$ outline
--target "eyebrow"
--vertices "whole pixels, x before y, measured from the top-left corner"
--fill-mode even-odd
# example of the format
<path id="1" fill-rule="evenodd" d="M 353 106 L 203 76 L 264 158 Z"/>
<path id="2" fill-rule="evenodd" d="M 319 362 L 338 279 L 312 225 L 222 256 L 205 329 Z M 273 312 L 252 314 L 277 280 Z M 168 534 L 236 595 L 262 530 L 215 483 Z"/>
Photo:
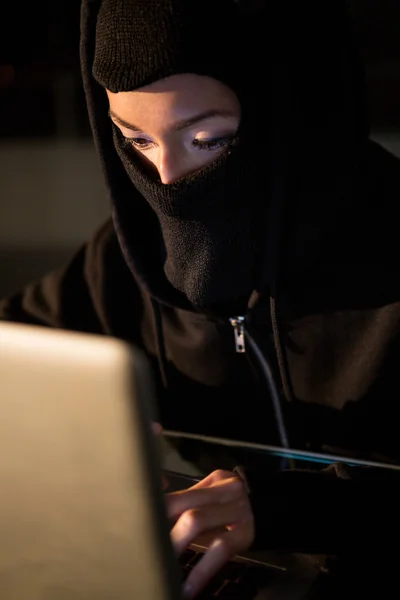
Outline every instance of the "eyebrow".
<path id="1" fill-rule="evenodd" d="M 223 110 L 209 109 L 211 110 L 204 111 L 187 119 L 182 120 L 175 123 L 169 128 L 172 131 L 179 131 L 186 128 L 191 126 L 201 121 L 212 118 L 217 117 L 237 117 L 232 111 L 227 110 Z M 114 111 L 109 110 L 108 115 L 115 121 L 120 125 L 132 131 L 141 132 L 142 130 L 134 124 L 126 122 L 113 112 Z"/>

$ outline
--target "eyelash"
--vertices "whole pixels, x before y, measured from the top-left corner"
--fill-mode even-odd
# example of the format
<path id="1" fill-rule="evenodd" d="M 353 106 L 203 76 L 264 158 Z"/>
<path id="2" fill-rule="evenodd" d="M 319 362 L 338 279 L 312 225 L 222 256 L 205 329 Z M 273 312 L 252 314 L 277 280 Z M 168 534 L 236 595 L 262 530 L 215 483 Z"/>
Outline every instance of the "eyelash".
<path id="1" fill-rule="evenodd" d="M 223 137 L 219 138 L 216 138 L 212 140 L 198 140 L 196 139 L 192 141 L 194 147 L 199 150 L 205 150 L 210 151 L 219 149 L 228 145 L 231 143 L 233 136 L 232 135 Z"/>
<path id="2" fill-rule="evenodd" d="M 129 138 L 124 136 L 124 140 L 127 145 L 131 147 L 133 146 L 134 147 L 140 150 L 146 150 L 155 145 L 154 142 L 149 141 L 144 138 Z M 143 141 L 145 143 L 140 144 L 139 141 Z"/>
<path id="3" fill-rule="evenodd" d="M 193 145 L 197 150 L 201 150 L 212 151 L 224 147 L 228 145 L 232 142 L 233 136 L 232 135 L 210 140 L 193 140 Z M 141 151 L 148 150 L 156 144 L 143 138 L 129 138 L 124 136 L 124 141 L 129 147 L 133 147 Z"/>

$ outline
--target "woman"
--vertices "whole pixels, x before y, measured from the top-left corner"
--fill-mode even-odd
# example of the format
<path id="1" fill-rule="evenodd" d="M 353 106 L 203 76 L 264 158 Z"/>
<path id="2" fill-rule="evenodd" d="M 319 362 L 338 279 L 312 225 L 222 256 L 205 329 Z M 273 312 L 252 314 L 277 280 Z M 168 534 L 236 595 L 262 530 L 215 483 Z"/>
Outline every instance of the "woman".
<path id="1" fill-rule="evenodd" d="M 396 462 L 400 455 L 393 397 L 400 392 L 397 374 L 400 314 L 394 201 L 400 186 L 399 161 L 368 139 L 364 87 L 348 23 L 339 1 L 329 10 L 324 3 L 287 3 L 259 8 L 231 0 L 126 0 L 86 0 L 82 8 L 82 70 L 91 123 L 111 199 L 113 216 L 67 267 L 2 303 L 1 318 L 115 336 L 142 347 L 152 362 L 158 386 L 160 418 L 164 427 L 295 447 L 358 453 L 371 459 L 381 457 Z M 224 529 L 188 578 L 186 593 L 193 596 L 232 554 L 252 545 L 308 552 L 359 552 L 390 524 L 399 501 L 398 482 L 377 472 L 334 465 L 321 473 L 289 471 L 267 476 L 263 473 L 217 471 L 188 491 L 167 496 L 168 512 L 177 521 L 171 534 L 178 553 L 200 532 Z M 366 522 L 357 509 L 360 503 L 380 518 Z"/>

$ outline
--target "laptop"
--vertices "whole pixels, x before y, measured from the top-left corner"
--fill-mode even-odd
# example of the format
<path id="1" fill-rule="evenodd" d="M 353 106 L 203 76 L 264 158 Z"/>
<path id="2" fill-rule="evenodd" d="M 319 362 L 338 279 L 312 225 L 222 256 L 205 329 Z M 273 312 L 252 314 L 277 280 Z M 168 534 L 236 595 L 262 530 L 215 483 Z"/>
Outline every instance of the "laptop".
<path id="1" fill-rule="evenodd" d="M 190 546 L 181 558 L 175 556 L 169 537 L 169 523 L 165 513 L 161 479 L 163 468 L 159 445 L 151 430 L 151 421 L 157 420 L 155 394 L 149 365 L 144 355 L 136 348 L 112 338 L 0 322 L 0 598 L 8 600 L 181 600 L 182 580 L 208 546 L 201 543 Z M 210 585 L 198 598 L 239 598 L 243 599 L 301 600 L 318 577 L 318 569 L 304 557 L 270 555 L 242 555 L 228 564 L 214 585 Z M 167 474 L 172 489 L 187 488 L 200 476 L 175 472 L 171 465 Z"/>

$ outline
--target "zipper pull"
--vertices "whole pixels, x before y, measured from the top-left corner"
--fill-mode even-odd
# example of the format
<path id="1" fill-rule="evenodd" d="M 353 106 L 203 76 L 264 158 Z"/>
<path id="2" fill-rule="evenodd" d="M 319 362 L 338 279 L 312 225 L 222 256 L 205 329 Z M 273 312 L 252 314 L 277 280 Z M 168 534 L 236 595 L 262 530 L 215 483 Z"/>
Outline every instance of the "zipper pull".
<path id="1" fill-rule="evenodd" d="M 246 353 L 244 325 L 245 317 L 243 316 L 238 316 L 229 319 L 232 326 L 234 330 L 235 343 L 236 353 Z"/>

